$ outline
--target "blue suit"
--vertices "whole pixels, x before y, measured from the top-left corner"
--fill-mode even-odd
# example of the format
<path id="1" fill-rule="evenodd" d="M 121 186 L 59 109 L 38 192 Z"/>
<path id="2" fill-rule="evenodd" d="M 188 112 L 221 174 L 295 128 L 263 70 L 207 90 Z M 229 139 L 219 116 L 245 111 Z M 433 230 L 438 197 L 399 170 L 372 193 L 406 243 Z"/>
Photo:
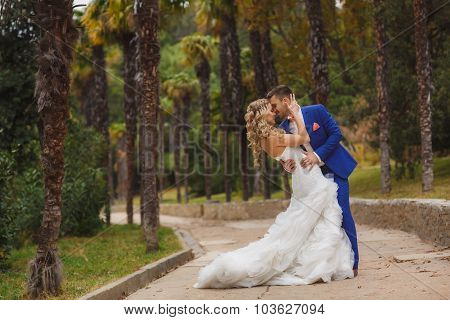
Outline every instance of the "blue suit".
<path id="1" fill-rule="evenodd" d="M 338 202 L 343 212 L 343 219 L 342 226 L 351 242 L 355 260 L 353 268 L 358 268 L 359 256 L 357 242 L 357 237 L 355 224 L 350 210 L 348 177 L 357 165 L 356 161 L 344 147 L 340 143 L 342 135 L 338 125 L 324 106 L 320 104 L 300 108 L 304 118 L 305 126 L 310 138 L 310 143 L 315 152 L 325 164 L 320 167 L 324 174 L 330 172 L 334 174 L 334 180 L 338 187 Z M 278 126 L 291 134 L 289 127 L 289 120 L 286 119 Z M 313 123 L 317 123 L 319 127 L 313 132 Z"/>

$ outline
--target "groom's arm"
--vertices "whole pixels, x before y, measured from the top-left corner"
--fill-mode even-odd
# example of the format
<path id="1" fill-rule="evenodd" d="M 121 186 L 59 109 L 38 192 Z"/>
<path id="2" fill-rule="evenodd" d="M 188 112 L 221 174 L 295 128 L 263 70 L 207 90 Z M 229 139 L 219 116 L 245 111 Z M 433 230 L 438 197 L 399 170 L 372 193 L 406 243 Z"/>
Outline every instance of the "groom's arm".
<path id="1" fill-rule="evenodd" d="M 319 105 L 318 111 L 319 113 L 319 118 L 328 137 L 325 143 L 319 147 L 315 149 L 315 151 L 322 161 L 326 160 L 331 153 L 339 144 L 342 138 L 342 134 L 340 129 L 338 125 L 326 108 L 322 105 Z"/>

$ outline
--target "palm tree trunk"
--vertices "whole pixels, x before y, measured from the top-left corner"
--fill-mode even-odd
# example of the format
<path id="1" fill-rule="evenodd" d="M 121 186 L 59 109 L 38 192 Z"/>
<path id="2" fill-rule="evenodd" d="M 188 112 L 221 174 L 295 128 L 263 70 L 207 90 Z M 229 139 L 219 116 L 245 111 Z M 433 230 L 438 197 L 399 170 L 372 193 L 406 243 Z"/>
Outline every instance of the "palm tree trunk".
<path id="1" fill-rule="evenodd" d="M 158 229 L 159 201 L 157 190 L 157 153 L 158 141 L 157 118 L 157 109 L 159 106 L 159 76 L 158 67 L 160 59 L 160 47 L 158 38 L 159 22 L 159 4 L 158 0 L 137 0 L 136 6 L 137 28 L 139 36 L 138 44 L 140 53 L 140 66 L 142 69 L 142 80 L 141 85 L 143 95 L 142 98 L 143 132 L 144 141 L 143 152 L 143 177 L 142 181 L 143 189 L 143 226 L 147 252 L 158 249 L 158 237 L 157 233 Z"/>
<path id="2" fill-rule="evenodd" d="M 432 144 L 431 117 L 431 66 L 427 25 L 427 6 L 424 0 L 414 0 L 415 32 L 416 60 L 416 68 L 418 83 L 418 95 L 420 110 L 421 147 L 422 171 L 422 192 L 432 191 L 433 178 L 433 174 L 432 159 L 433 161 Z"/>
<path id="3" fill-rule="evenodd" d="M 38 49 L 38 71 L 36 75 L 36 85 L 35 92 L 38 109 L 42 122 L 42 142 L 41 155 L 44 178 L 45 199 L 43 216 L 39 232 L 37 252 L 36 257 L 30 262 L 27 292 L 30 298 L 37 298 L 45 294 L 57 295 L 60 291 L 62 279 L 62 264 L 57 252 L 57 241 L 59 236 L 61 220 L 61 196 L 64 174 L 64 139 L 67 131 L 66 122 L 68 115 L 68 97 L 70 86 L 70 66 L 72 59 L 72 52 L 70 48 L 75 44 L 78 34 L 72 19 L 73 14 L 72 1 L 58 2 L 44 0 L 36 3 L 35 8 L 37 22 L 42 29 Z"/>
<path id="4" fill-rule="evenodd" d="M 383 18 L 384 6 L 384 0 L 374 0 L 375 11 L 374 20 L 375 28 L 374 28 L 377 45 L 376 78 L 377 95 L 379 114 L 378 112 L 380 131 L 379 136 L 381 156 L 381 193 L 388 193 L 391 191 L 390 170 L 389 143 L 389 100 L 387 84 L 387 65 L 384 45 L 386 42 L 386 38 Z"/>
<path id="5" fill-rule="evenodd" d="M 203 166 L 205 195 L 207 200 L 211 200 L 212 191 L 211 180 L 211 159 L 210 155 L 211 145 L 211 138 L 210 125 L 211 121 L 210 117 L 210 78 L 211 68 L 207 59 L 203 57 L 200 63 L 196 65 L 195 70 L 196 70 L 196 74 L 200 84 L 200 105 L 202 109 L 202 132 L 203 154 Z"/>
<path id="6" fill-rule="evenodd" d="M 245 140 L 245 145 L 242 145 L 243 140 L 240 138 L 241 134 L 241 130 L 245 131 L 244 108 L 244 102 L 240 58 L 240 50 L 237 32 L 235 15 L 236 13 L 236 7 L 234 1 L 230 0 L 227 0 L 225 5 L 229 7 L 229 10 L 224 11 L 221 17 L 221 21 L 223 24 L 220 36 L 225 46 L 225 50 L 224 54 L 227 55 L 226 62 L 228 62 L 227 69 L 227 78 L 228 84 L 226 93 L 230 99 L 232 109 L 234 113 L 234 119 L 233 124 L 238 126 L 236 135 L 239 145 L 240 155 L 239 159 L 240 165 L 242 189 L 242 200 L 247 202 L 249 193 L 248 172 L 247 162 L 248 154 L 248 150 Z"/>
<path id="7" fill-rule="evenodd" d="M 332 33 L 334 32 L 326 34 L 332 48 L 333 48 L 337 55 L 338 62 L 342 70 L 341 77 L 344 83 L 348 85 L 354 85 L 354 84 L 348 72 L 346 64 L 345 55 L 342 48 L 340 39 L 339 35 L 333 36 Z M 331 20 L 332 20 L 330 28 L 331 28 L 337 32 L 338 27 L 337 14 L 337 7 L 335 1 L 327 1 L 328 8 L 331 13 Z"/>
<path id="8" fill-rule="evenodd" d="M 136 94 L 135 97 L 136 108 L 138 115 L 139 119 L 138 136 L 138 168 L 139 176 L 140 210 L 140 224 L 143 230 L 143 198 L 142 175 L 143 177 L 142 164 L 144 163 L 143 152 L 143 119 L 142 96 L 141 98 L 142 90 L 142 69 L 140 66 L 140 57 L 139 40 L 139 36 L 137 32 L 135 34 L 136 47 L 135 48 L 135 70 L 134 81 L 136 89 L 139 94 Z"/>
<path id="9" fill-rule="evenodd" d="M 232 118 L 233 113 L 229 87 L 228 74 L 229 64 L 227 52 L 228 48 L 227 44 L 228 38 L 228 32 L 225 24 L 220 31 L 219 53 L 220 65 L 220 77 L 222 117 L 223 151 L 224 175 L 224 189 L 226 196 L 226 202 L 231 202 L 231 176 L 229 173 L 229 168 L 231 167 L 229 151 L 229 135 Z"/>
<path id="10" fill-rule="evenodd" d="M 250 30 L 249 33 L 250 44 L 252 60 L 254 75 L 254 81 L 256 89 L 257 97 L 260 98 L 265 97 L 268 88 L 267 88 L 264 77 L 264 69 L 261 57 L 261 43 L 260 34 L 258 30 Z"/>
<path id="11" fill-rule="evenodd" d="M 191 106 L 191 97 L 189 93 L 183 98 L 182 122 L 183 120 L 182 127 L 182 141 L 181 143 L 183 151 L 182 164 L 183 162 L 183 170 L 184 174 L 183 175 L 184 179 L 185 203 L 189 203 L 189 160 L 188 145 L 189 123 L 189 117 Z"/>
<path id="12" fill-rule="evenodd" d="M 182 203 L 181 184 L 181 148 L 182 150 L 180 135 L 181 137 L 181 125 L 180 121 L 181 117 L 181 108 L 178 99 L 175 98 L 173 108 L 174 106 L 174 112 L 173 123 L 172 127 L 174 131 L 173 135 L 174 139 L 174 145 L 173 143 L 174 151 L 174 167 L 175 183 L 177 195 L 177 203 Z"/>
<path id="13" fill-rule="evenodd" d="M 88 76 L 81 90 L 80 101 L 80 112 L 84 115 L 86 126 L 93 126 L 93 113 L 94 109 L 93 107 L 94 83 L 94 74 L 92 71 Z"/>
<path id="14" fill-rule="evenodd" d="M 277 85 L 278 85 L 278 77 L 277 72 L 275 67 L 275 63 L 273 55 L 272 45 L 270 35 L 270 30 L 268 29 L 261 32 L 260 39 L 261 60 L 263 65 L 264 73 L 264 78 L 266 86 L 266 92 Z"/>
<path id="15" fill-rule="evenodd" d="M 314 0 L 305 0 L 307 14 L 310 26 L 310 44 L 312 59 L 312 75 L 315 88 L 314 97 L 314 103 L 326 104 L 330 90 L 328 76 L 328 67 L 327 54 L 325 44 L 325 40 L 321 7 L 320 1 Z"/>
<path id="16" fill-rule="evenodd" d="M 270 169 L 268 156 L 265 152 L 261 152 L 261 166 L 262 170 L 263 186 L 263 195 L 264 199 L 270 199 L 271 197 L 271 188 Z"/>
<path id="17" fill-rule="evenodd" d="M 165 165 L 164 158 L 165 143 L 164 138 L 164 116 L 163 111 L 162 109 L 158 109 L 158 120 L 159 128 L 158 126 L 159 134 L 159 164 L 158 168 L 159 176 L 159 185 L 160 201 L 164 200 L 163 199 L 164 187 L 164 176 L 165 172 L 164 163 Z"/>
<path id="18" fill-rule="evenodd" d="M 136 125 L 137 112 L 135 97 L 135 83 L 134 79 L 135 71 L 135 64 L 134 60 L 136 57 L 136 39 L 133 39 L 133 33 L 128 33 L 123 38 L 122 44 L 124 57 L 124 108 L 126 131 L 126 142 L 125 146 L 126 152 L 126 202 L 127 220 L 128 224 L 133 224 L 133 208 L 134 164 Z"/>
<path id="19" fill-rule="evenodd" d="M 104 166 L 106 170 L 107 184 L 107 190 L 108 194 L 105 209 L 106 222 L 109 227 L 110 223 L 111 204 L 113 193 L 112 162 L 112 155 L 110 145 L 110 139 L 108 127 L 109 127 L 109 115 L 107 101 L 107 81 L 105 67 L 105 55 L 103 45 L 97 45 L 92 48 L 93 55 L 94 81 L 94 85 L 95 89 L 94 94 L 94 108 L 93 127 L 103 135 L 106 147 L 106 153 L 104 156 Z"/>
<path id="20" fill-rule="evenodd" d="M 226 198 L 226 202 L 230 202 L 231 200 L 231 195 L 232 191 L 231 186 L 231 175 L 230 171 L 231 167 L 231 159 L 229 150 L 230 146 L 230 131 L 227 129 L 223 131 L 223 151 L 224 173 L 224 186 Z"/>
<path id="21" fill-rule="evenodd" d="M 270 34 L 270 30 L 266 29 L 260 33 L 260 42 L 261 60 L 263 65 L 265 86 L 267 92 L 272 88 L 278 85 L 278 77 L 275 65 Z M 288 177 L 284 172 L 281 175 L 282 179 L 285 198 L 289 199 L 291 196 L 291 189 Z M 266 177 L 264 180 L 265 188 L 268 189 L 269 197 L 270 199 L 270 194 L 271 182 L 269 176 L 269 159 L 266 154 L 264 160 L 267 172 L 263 173 Z M 279 176 L 280 174 L 274 171 L 279 171 L 281 167 L 273 167 L 273 176 Z M 266 199 L 267 194 L 265 190 L 264 194 Z"/>
<path id="22" fill-rule="evenodd" d="M 138 103 L 140 117 L 139 132 L 139 148 L 140 178 L 140 224 L 142 228 L 143 226 L 143 211 L 144 213 L 143 207 L 144 191 L 142 183 L 143 177 L 143 171 L 142 166 L 144 162 L 144 155 L 143 150 L 144 146 L 143 141 L 144 141 L 143 126 L 142 107 Z"/>
<path id="23" fill-rule="evenodd" d="M 255 78 L 254 80 L 257 91 L 258 97 L 264 97 L 269 90 L 278 84 L 278 78 L 273 56 L 270 34 L 270 30 L 267 29 L 263 31 L 255 30 L 250 31 L 250 39 L 252 55 L 252 60 L 254 68 Z M 269 160 L 267 154 L 263 153 L 261 156 L 261 175 L 263 182 L 263 193 L 264 199 L 271 199 L 271 183 L 269 165 Z M 290 197 L 290 184 L 287 176 L 283 174 L 282 177 L 286 196 Z"/>

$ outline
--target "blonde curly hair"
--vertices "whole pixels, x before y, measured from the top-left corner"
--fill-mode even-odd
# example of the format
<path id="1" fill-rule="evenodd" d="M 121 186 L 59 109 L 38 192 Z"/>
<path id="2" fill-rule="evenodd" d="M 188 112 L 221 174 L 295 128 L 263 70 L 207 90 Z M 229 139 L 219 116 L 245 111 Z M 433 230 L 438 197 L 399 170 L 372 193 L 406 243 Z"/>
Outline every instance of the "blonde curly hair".
<path id="1" fill-rule="evenodd" d="M 252 149 L 254 165 L 257 169 L 261 166 L 260 159 L 261 151 L 262 149 L 261 144 L 261 140 L 270 136 L 271 135 L 278 135 L 286 133 L 280 128 L 275 127 L 271 125 L 265 120 L 264 113 L 269 107 L 267 99 L 259 99 L 252 102 L 248 105 L 247 110 L 245 117 L 247 132 L 247 138 L 249 141 L 249 148 Z"/>

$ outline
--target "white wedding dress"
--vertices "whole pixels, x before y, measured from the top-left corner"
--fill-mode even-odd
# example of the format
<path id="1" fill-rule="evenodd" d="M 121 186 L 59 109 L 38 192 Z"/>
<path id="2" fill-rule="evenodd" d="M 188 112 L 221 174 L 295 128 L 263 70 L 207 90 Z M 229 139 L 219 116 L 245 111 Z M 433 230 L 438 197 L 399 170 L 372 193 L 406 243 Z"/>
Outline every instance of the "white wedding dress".
<path id="1" fill-rule="evenodd" d="M 319 167 L 315 164 L 310 171 L 300 166 L 300 160 L 304 156 L 300 148 L 287 147 L 277 160 L 295 159 L 296 169 L 292 175 L 292 188 L 293 192 L 289 207 L 284 211 L 278 214 L 274 222 L 269 228 L 264 237 L 241 248 L 220 254 L 211 262 L 200 270 L 194 288 L 216 288 L 249 287 L 261 285 L 300 285 L 313 283 L 321 279 L 326 282 L 354 277 L 352 268 L 354 261 L 354 254 L 348 237 L 341 226 L 342 220 L 342 211 L 337 200 L 337 184 L 323 176 Z"/>

